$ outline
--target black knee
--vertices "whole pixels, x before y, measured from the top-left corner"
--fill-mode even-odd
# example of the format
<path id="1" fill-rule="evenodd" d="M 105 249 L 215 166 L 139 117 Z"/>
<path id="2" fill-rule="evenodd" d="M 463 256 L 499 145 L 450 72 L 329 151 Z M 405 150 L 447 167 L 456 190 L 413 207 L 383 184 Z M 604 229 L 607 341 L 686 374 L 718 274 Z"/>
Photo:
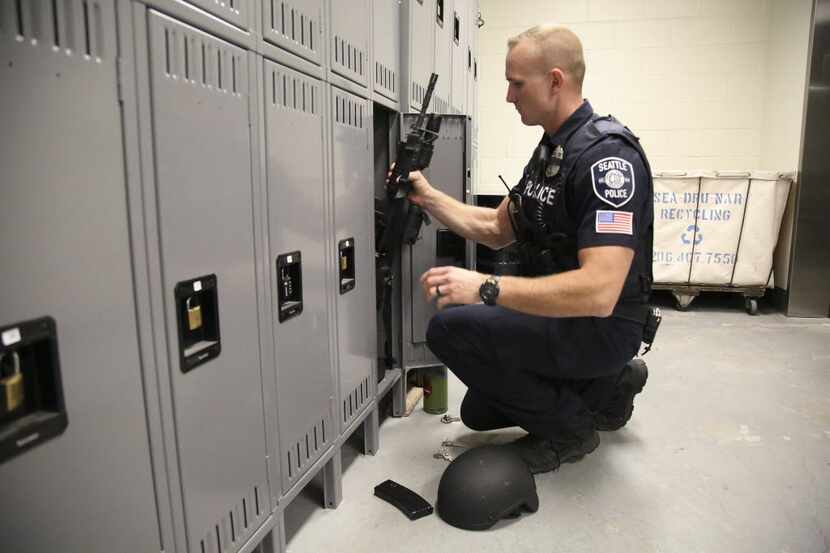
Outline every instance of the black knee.
<path id="1" fill-rule="evenodd" d="M 485 429 L 476 415 L 476 409 L 471 407 L 468 400 L 469 395 L 465 395 L 465 396 L 460 407 L 460 417 L 463 424 L 472 430 L 479 431 L 484 431 Z"/>
<path id="2" fill-rule="evenodd" d="M 485 431 L 504 428 L 516 425 L 480 395 L 468 390 L 462 402 L 460 409 L 460 418 L 465 425 L 472 430 L 479 431 Z"/>
<path id="3" fill-rule="evenodd" d="M 476 417 L 476 414 L 471 414 L 471 410 L 463 404 L 462 405 L 460 411 L 460 417 L 463 424 L 470 429 L 476 431 L 487 431 L 492 429 L 492 427 Z"/>

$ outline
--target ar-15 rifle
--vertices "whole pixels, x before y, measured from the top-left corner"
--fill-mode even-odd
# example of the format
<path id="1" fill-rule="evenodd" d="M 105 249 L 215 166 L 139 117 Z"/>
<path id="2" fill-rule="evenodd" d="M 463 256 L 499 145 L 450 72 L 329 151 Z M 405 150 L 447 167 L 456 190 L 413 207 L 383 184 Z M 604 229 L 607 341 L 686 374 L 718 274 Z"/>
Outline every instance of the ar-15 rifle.
<path id="1" fill-rule="evenodd" d="M 424 169 L 429 166 L 433 152 L 433 145 L 439 134 L 442 120 L 440 115 L 426 113 L 438 76 L 432 73 L 421 109 L 415 122 L 407 133 L 406 140 L 399 143 L 395 165 L 391 171 L 386 184 L 387 221 L 388 225 L 384 234 L 384 243 L 381 250 L 389 252 L 399 248 L 401 242 L 411 245 L 416 241 L 423 221 L 429 224 L 429 220 L 420 207 L 410 203 L 407 198 L 412 188 L 408 178 L 410 172 Z"/>
<path id="2" fill-rule="evenodd" d="M 440 115 L 426 113 L 438 78 L 438 74 L 432 73 L 418 117 L 408 132 L 405 140 L 398 144 L 396 161 L 386 181 L 386 195 L 384 203 L 384 231 L 378 248 L 379 258 L 379 270 L 383 287 L 379 292 L 380 301 L 378 307 L 382 312 L 386 345 L 385 352 L 387 367 L 391 369 L 394 363 L 391 350 L 392 329 L 391 324 L 391 295 L 395 270 L 398 266 L 402 249 L 404 244 L 413 245 L 418 238 L 422 225 L 430 223 L 428 216 L 420 207 L 410 202 L 407 197 L 413 188 L 408 178 L 410 172 L 423 170 L 429 166 L 433 152 L 433 145 L 439 134 L 442 120 Z"/>

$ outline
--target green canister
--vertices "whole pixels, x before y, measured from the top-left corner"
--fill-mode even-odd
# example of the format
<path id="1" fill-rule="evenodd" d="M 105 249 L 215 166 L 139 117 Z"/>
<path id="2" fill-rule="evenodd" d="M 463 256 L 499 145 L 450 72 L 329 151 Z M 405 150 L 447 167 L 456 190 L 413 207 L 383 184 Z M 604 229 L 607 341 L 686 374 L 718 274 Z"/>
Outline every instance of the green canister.
<path id="1" fill-rule="evenodd" d="M 421 369 L 424 393 L 424 411 L 431 414 L 443 414 L 447 412 L 448 408 L 448 392 L 447 369 L 443 366 Z"/>

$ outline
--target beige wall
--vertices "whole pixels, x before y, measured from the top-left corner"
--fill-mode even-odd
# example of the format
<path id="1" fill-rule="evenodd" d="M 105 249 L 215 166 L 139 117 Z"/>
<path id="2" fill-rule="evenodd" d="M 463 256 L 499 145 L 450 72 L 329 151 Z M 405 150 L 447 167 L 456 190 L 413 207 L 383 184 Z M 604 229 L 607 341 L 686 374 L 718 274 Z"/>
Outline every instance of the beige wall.
<path id="1" fill-rule="evenodd" d="M 807 50 L 812 0 L 480 0 L 485 26 L 481 29 L 479 169 L 478 190 L 479 194 L 502 194 L 506 191 L 496 176 L 501 173 L 510 185 L 516 182 L 542 130 L 522 126 L 513 107 L 505 102 L 504 59 L 507 39 L 534 24 L 547 21 L 568 26 L 579 35 L 584 45 L 587 70 L 583 92 L 599 113 L 612 113 L 640 136 L 654 170 L 742 170 L 765 169 L 789 171 L 797 168 L 800 147 Z"/>
<path id="2" fill-rule="evenodd" d="M 480 193 L 499 193 L 504 189 L 495 175 L 502 173 L 509 182 L 515 181 L 539 136 L 539 128 L 523 128 L 512 107 L 505 102 L 504 59 L 507 38 L 540 21 L 551 21 L 571 27 L 584 42 L 587 69 L 584 93 L 599 113 L 613 113 L 640 136 L 655 170 L 687 169 L 734 170 L 765 168 L 793 169 L 801 127 L 791 122 L 799 118 L 803 99 L 805 43 L 809 25 L 809 0 L 481 0 L 481 8 L 486 24 L 481 30 Z M 765 95 L 786 89 L 785 99 L 767 116 L 764 108 L 771 103 Z M 770 66 L 787 67 L 771 77 L 780 83 L 770 87 Z M 775 161 L 767 161 L 768 152 L 776 152 Z M 803 93 L 791 94 L 789 90 L 800 87 Z M 764 136 L 775 136 L 773 143 Z"/>

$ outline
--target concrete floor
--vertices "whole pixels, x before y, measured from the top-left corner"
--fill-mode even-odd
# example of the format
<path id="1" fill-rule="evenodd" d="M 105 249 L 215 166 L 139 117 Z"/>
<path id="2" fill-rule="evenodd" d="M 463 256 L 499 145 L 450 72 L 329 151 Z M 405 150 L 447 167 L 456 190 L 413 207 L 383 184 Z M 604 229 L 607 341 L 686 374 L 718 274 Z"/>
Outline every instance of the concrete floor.
<path id="1" fill-rule="evenodd" d="M 762 315 L 750 318 L 738 297 L 724 295 L 697 299 L 688 312 L 676 312 L 664 296 L 664 322 L 654 349 L 645 357 L 651 373 L 644 393 L 637 397 L 635 415 L 626 427 L 614 433 L 601 433 L 601 447 L 580 462 L 535 478 L 541 506 L 537 513 L 500 524 L 486 532 L 466 532 L 447 525 L 435 514 L 412 523 L 393 507 L 373 496 L 373 486 L 389 478 L 414 490 L 434 504 L 439 480 L 448 463 L 432 458 L 443 439 L 452 438 L 474 444 L 508 440 L 520 435 L 517 429 L 475 434 L 459 423 L 445 425 L 419 408 L 407 419 L 387 418 L 381 428 L 381 449 L 375 457 L 358 455 L 355 449 L 344 450 L 343 502 L 337 510 L 320 509 L 318 484 L 313 482 L 288 508 L 285 519 L 290 553 L 356 552 L 525 552 L 818 553 L 830 551 L 830 321 L 826 319 L 789 319 L 762 307 Z M 453 378 L 450 383 L 450 413 L 457 413 L 465 386 Z"/>

